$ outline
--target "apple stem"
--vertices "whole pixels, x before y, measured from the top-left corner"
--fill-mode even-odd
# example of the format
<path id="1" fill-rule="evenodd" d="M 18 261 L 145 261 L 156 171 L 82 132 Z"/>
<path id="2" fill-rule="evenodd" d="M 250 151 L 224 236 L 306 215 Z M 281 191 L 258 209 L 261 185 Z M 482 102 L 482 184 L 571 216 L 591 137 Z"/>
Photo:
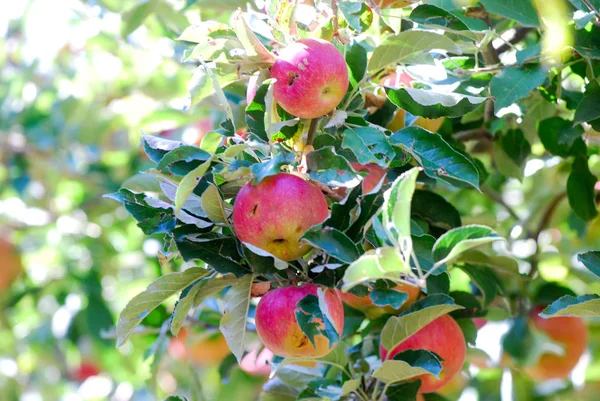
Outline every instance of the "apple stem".
<path id="1" fill-rule="evenodd" d="M 318 125 L 319 119 L 321 118 L 314 118 L 316 119 L 312 119 L 309 128 L 306 142 L 305 147 L 313 144 L 313 143 Z"/>

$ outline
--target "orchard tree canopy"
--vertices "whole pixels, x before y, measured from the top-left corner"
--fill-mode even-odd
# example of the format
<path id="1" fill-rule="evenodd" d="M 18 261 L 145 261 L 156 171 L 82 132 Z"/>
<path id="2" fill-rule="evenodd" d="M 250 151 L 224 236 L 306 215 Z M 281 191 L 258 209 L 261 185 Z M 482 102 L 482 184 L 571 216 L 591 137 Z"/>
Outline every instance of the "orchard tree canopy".
<path id="1" fill-rule="evenodd" d="M 600 0 L 252 1 L 113 0 L 54 2 L 34 0 L 0 8 L 0 127 L 0 396 L 1 400 L 398 401 L 593 401 L 600 386 Z"/>

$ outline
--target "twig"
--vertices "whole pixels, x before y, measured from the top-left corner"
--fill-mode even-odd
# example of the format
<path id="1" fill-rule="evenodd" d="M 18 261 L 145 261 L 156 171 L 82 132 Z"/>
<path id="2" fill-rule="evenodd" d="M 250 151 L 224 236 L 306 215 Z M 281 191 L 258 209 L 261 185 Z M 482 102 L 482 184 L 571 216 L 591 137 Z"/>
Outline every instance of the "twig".
<path id="1" fill-rule="evenodd" d="M 482 185 L 481 190 L 485 194 L 497 203 L 504 207 L 511 217 L 518 221 L 521 221 L 521 219 L 518 215 L 502 198 L 500 194 L 485 185 Z"/>
<path id="2" fill-rule="evenodd" d="M 454 134 L 454 138 L 458 141 L 462 142 L 466 142 L 470 140 L 479 139 L 486 139 L 490 141 L 494 141 L 493 135 L 489 132 L 487 128 L 483 127 L 478 127 L 480 128 L 471 129 L 458 132 Z"/>
<path id="3" fill-rule="evenodd" d="M 537 241 L 538 238 L 541 233 L 548 225 L 557 207 L 563 199 L 567 196 L 567 192 L 563 192 L 556 195 L 548 205 L 544 213 L 541 218 L 537 228 L 535 232 L 533 233 L 532 238 Z"/>

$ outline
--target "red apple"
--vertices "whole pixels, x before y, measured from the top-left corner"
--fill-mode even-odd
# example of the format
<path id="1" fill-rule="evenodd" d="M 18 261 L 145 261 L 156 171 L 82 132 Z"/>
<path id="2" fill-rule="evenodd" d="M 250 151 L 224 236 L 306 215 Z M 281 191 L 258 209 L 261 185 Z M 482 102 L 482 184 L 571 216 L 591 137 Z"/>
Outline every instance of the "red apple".
<path id="1" fill-rule="evenodd" d="M 258 347 L 255 347 L 248 353 L 243 357 L 240 364 L 240 368 L 247 373 L 252 375 L 259 376 L 263 376 L 268 377 L 271 371 L 271 367 L 269 364 L 273 357 L 273 353 L 269 350 L 265 348 L 259 353 L 258 351 Z"/>
<path id="2" fill-rule="evenodd" d="M 179 333 L 179 336 L 171 339 L 167 347 L 169 354 L 176 360 L 190 360 L 194 365 L 203 367 L 216 366 L 231 353 L 229 348 L 223 335 L 217 331 L 198 333 L 190 333 L 186 328 L 182 328 Z"/>
<path id="3" fill-rule="evenodd" d="M 258 89 L 258 83 L 259 75 L 257 74 L 250 76 L 250 77 L 248 81 L 246 97 L 246 104 L 250 104 L 254 98 Z"/>
<path id="4" fill-rule="evenodd" d="M 87 361 L 83 361 L 80 366 L 71 373 L 71 377 L 75 380 L 80 382 L 84 381 L 90 377 L 95 376 L 101 373 L 101 372 L 94 362 Z"/>
<path id="5" fill-rule="evenodd" d="M 548 353 L 543 354 L 536 365 L 525 368 L 526 373 L 531 377 L 538 381 L 563 378 L 567 377 L 574 368 L 585 351 L 587 347 L 588 339 L 588 332 L 587 327 L 583 319 L 575 317 L 560 317 L 545 319 L 537 315 L 545 308 L 541 307 L 536 307 L 531 310 L 530 317 L 531 321 L 536 328 L 546 334 L 552 341 L 557 343 L 564 347 L 564 355 L 560 355 Z"/>
<path id="6" fill-rule="evenodd" d="M 258 185 L 247 184 L 242 187 L 235 200 L 233 211 L 233 223 L 235 232 L 239 239 L 264 250 L 281 259 L 287 261 L 298 259 L 308 252 L 311 247 L 298 241 L 309 228 L 326 220 L 329 215 L 326 198 L 316 186 L 295 175 L 284 173 L 280 173 L 263 179 Z"/>
<path id="7" fill-rule="evenodd" d="M 480 329 L 487 324 L 487 320 L 483 318 L 473 318 L 472 320 L 474 324 L 478 330 Z"/>
<path id="8" fill-rule="evenodd" d="M 365 165 L 358 163 L 350 163 L 353 169 L 358 172 L 365 171 L 369 174 L 362 180 L 362 188 L 363 194 L 370 193 L 379 183 L 386 174 L 387 170 L 383 168 L 376 164 L 369 164 Z"/>
<path id="9" fill-rule="evenodd" d="M 370 319 L 375 319 L 385 314 L 395 314 L 400 311 L 404 310 L 414 302 L 416 301 L 420 294 L 420 287 L 406 284 L 400 284 L 395 287 L 396 290 L 408 293 L 408 298 L 397 310 L 390 305 L 388 305 L 383 307 L 375 306 L 369 295 L 360 297 L 346 291 L 346 293 L 339 291 L 340 296 L 343 302 L 355 309 L 362 311 Z"/>
<path id="10" fill-rule="evenodd" d="M 327 337 L 319 334 L 314 337 L 315 347 L 298 326 L 295 314 L 298 302 L 309 294 L 317 296 L 318 286 L 313 284 L 305 284 L 299 287 L 283 287 L 268 292 L 261 300 L 256 308 L 255 322 L 258 335 L 265 346 L 275 354 L 284 357 L 304 357 L 317 358 L 328 354 L 336 344 L 330 343 Z M 325 289 L 325 301 L 334 326 L 339 334 L 343 333 L 344 321 L 343 305 L 334 289 Z"/>
<path id="11" fill-rule="evenodd" d="M 382 360 L 390 359 L 399 353 L 411 349 L 425 349 L 433 352 L 440 356 L 443 360 L 442 364 L 443 368 L 439 379 L 432 375 L 428 374 L 419 377 L 422 382 L 419 393 L 428 393 L 433 392 L 445 386 L 455 375 L 459 373 L 465 361 L 466 355 L 466 344 L 464 336 L 458 324 L 448 315 L 443 315 L 422 328 L 417 332 L 405 340 L 393 350 L 390 353 L 380 344 L 380 356 Z"/>
<path id="12" fill-rule="evenodd" d="M 281 51 L 271 69 L 271 77 L 278 79 L 274 86 L 274 97 L 284 110 L 298 117 L 305 118 L 315 118 L 320 117 L 334 110 L 346 93 L 348 86 L 348 71 L 343 55 L 329 42 L 319 39 L 307 38 L 298 40 Z"/>
<path id="13" fill-rule="evenodd" d="M 267 282 L 257 282 L 252 284 L 251 289 L 251 296 L 254 297 L 260 297 L 267 293 L 269 290 L 271 286 L 270 282 L 266 281 Z"/>
<path id="14" fill-rule="evenodd" d="M 20 256 L 11 243 L 4 239 L 0 238 L 0 293 L 1 293 L 8 289 L 13 282 L 22 272 L 22 264 Z"/>

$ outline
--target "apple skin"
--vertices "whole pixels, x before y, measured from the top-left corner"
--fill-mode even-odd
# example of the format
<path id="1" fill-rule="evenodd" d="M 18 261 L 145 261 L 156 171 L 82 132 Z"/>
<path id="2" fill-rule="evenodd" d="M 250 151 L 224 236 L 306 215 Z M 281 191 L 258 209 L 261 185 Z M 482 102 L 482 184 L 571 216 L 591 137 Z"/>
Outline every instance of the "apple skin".
<path id="1" fill-rule="evenodd" d="M 207 332 L 203 333 L 198 336 L 190 336 L 189 331 L 185 328 L 181 328 L 178 336 L 171 339 L 167 347 L 169 353 L 175 360 L 190 360 L 195 366 L 202 367 L 215 366 L 221 363 L 231 352 L 223 335 L 219 332 Z"/>
<path id="2" fill-rule="evenodd" d="M 82 382 L 90 377 L 95 376 L 100 374 L 101 372 L 97 365 L 92 362 L 88 361 L 82 361 L 79 367 L 71 373 L 71 378 L 77 381 Z"/>
<path id="3" fill-rule="evenodd" d="M 264 282 L 257 282 L 252 284 L 251 289 L 251 296 L 254 297 L 260 297 L 267 293 L 270 290 L 271 286 L 270 282 L 266 281 Z"/>
<path id="4" fill-rule="evenodd" d="M 385 169 L 376 164 L 368 164 L 364 165 L 359 163 L 350 163 L 353 169 L 358 172 L 365 171 L 369 174 L 362 180 L 362 188 L 363 194 L 367 194 L 371 192 L 377 185 L 386 174 L 388 169 Z"/>
<path id="5" fill-rule="evenodd" d="M 396 314 L 405 309 L 418 299 L 420 292 L 420 287 L 406 284 L 400 284 L 395 287 L 396 290 L 408 293 L 408 299 L 403 303 L 399 309 L 396 309 L 389 305 L 382 307 L 374 305 L 369 295 L 361 297 L 348 292 L 339 292 L 342 301 L 353 308 L 361 311 L 371 320 L 375 319 L 385 314 Z"/>
<path id="6" fill-rule="evenodd" d="M 533 308 L 530 314 L 530 319 L 535 328 L 543 332 L 553 341 L 563 346 L 565 353 L 564 355 L 559 355 L 547 353 L 542 355 L 539 361 L 534 366 L 526 367 L 525 372 L 532 378 L 537 381 L 566 378 L 574 368 L 585 351 L 588 343 L 588 329 L 583 319 L 575 317 L 560 317 L 545 319 L 537 315 L 545 308 L 541 306 Z"/>
<path id="7" fill-rule="evenodd" d="M 248 183 L 241 189 L 236 198 L 233 209 L 233 224 L 235 233 L 241 241 L 249 243 L 262 249 L 283 260 L 288 261 L 298 259 L 308 252 L 312 248 L 307 244 L 298 241 L 309 228 L 326 220 L 329 216 L 326 198 L 316 186 L 295 175 L 282 173 L 264 178 L 259 184 L 255 185 Z"/>
<path id="8" fill-rule="evenodd" d="M 274 98 L 284 110 L 298 117 L 310 119 L 320 117 L 334 110 L 346 93 L 348 86 L 348 70 L 343 55 L 329 42 L 319 39 L 308 38 L 298 40 L 281 51 L 271 69 L 271 77 L 278 79 L 274 86 Z"/>
<path id="9" fill-rule="evenodd" d="M 240 368 L 245 372 L 251 375 L 255 376 L 259 376 L 268 377 L 271 372 L 271 367 L 269 364 L 273 357 L 273 353 L 269 350 L 265 348 L 258 352 L 258 347 L 254 348 L 243 357 L 240 364 Z"/>
<path id="10" fill-rule="evenodd" d="M 330 344 L 328 339 L 321 334 L 314 337 L 316 348 L 300 328 L 296 320 L 295 313 L 297 303 L 307 295 L 317 295 L 318 286 L 313 284 L 305 284 L 299 287 L 283 287 L 268 292 L 261 300 L 256 308 L 255 322 L 258 335 L 265 347 L 277 355 L 284 357 L 302 357 L 315 358 L 325 356 L 334 348 L 336 344 Z M 343 305 L 335 290 L 324 288 L 326 303 L 334 326 L 340 335 L 343 331 L 344 323 L 344 314 Z"/>
<path id="11" fill-rule="evenodd" d="M 440 374 L 440 379 L 428 374 L 419 377 L 422 382 L 419 393 L 429 393 L 434 392 L 443 387 L 456 375 L 460 372 L 465 361 L 466 355 L 466 343 L 462 332 L 458 324 L 448 315 L 442 315 L 405 340 L 393 350 L 389 354 L 389 360 L 401 352 L 410 349 L 425 349 L 433 352 L 440 356 L 443 360 L 442 364 L 443 370 Z M 380 344 L 380 356 L 382 361 L 388 357 L 388 351 Z"/>
<path id="12" fill-rule="evenodd" d="M 412 86 L 413 78 L 409 74 L 404 72 L 400 73 L 400 77 L 395 71 L 381 78 L 380 82 L 384 86 L 396 89 L 403 87 L 411 88 Z M 414 121 L 413 126 L 418 126 L 433 132 L 437 132 L 443 123 L 445 118 L 441 117 L 436 119 L 430 119 L 422 117 L 419 117 Z M 386 128 L 394 132 L 401 130 L 405 127 L 405 119 L 406 111 L 402 109 L 398 109 L 393 119 Z"/>
<path id="13" fill-rule="evenodd" d="M 487 324 L 487 320 L 483 318 L 473 318 L 472 320 L 474 324 L 478 330 L 480 329 Z"/>
<path id="14" fill-rule="evenodd" d="M 0 294 L 9 288 L 13 282 L 21 273 L 23 269 L 21 258 L 11 243 L 4 239 L 0 238 Z"/>

